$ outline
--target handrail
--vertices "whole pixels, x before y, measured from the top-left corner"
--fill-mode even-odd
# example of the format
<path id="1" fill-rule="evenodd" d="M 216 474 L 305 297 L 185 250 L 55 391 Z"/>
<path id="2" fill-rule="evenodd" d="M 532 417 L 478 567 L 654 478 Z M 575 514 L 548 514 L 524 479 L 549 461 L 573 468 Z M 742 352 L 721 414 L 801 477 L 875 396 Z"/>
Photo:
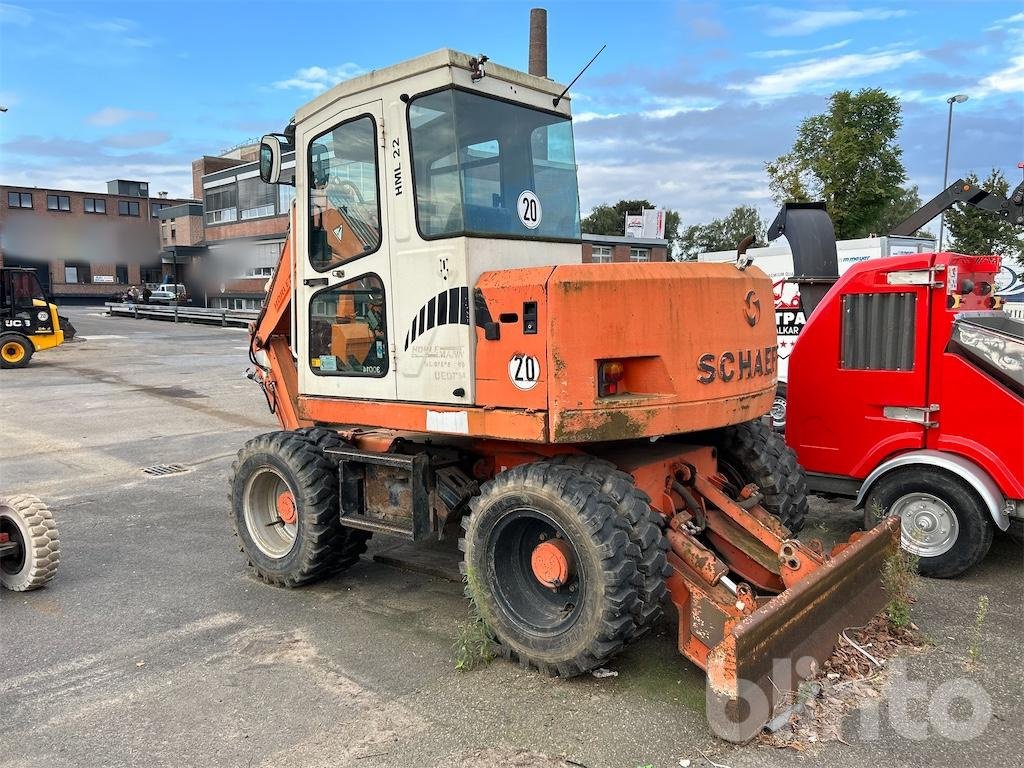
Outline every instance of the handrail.
<path id="1" fill-rule="evenodd" d="M 259 314 L 258 310 L 234 310 L 173 305 L 169 306 L 126 302 L 106 302 L 105 306 L 111 316 L 129 316 L 135 318 L 170 320 L 177 322 L 217 323 L 224 327 L 231 326 L 248 327 L 250 323 L 256 320 Z"/>

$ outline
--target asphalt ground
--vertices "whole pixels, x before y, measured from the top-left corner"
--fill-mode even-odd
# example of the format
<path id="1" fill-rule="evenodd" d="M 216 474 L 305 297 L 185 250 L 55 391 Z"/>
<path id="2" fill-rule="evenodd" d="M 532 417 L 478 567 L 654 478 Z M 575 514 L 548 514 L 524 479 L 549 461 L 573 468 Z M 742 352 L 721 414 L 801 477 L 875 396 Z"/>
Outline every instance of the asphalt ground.
<path id="1" fill-rule="evenodd" d="M 550 680 L 500 661 L 467 673 L 454 671 L 453 642 L 468 610 L 459 584 L 364 559 L 347 573 L 299 591 L 267 587 L 248 574 L 228 522 L 227 480 L 233 455 L 250 437 L 277 428 L 258 388 L 244 378 L 246 334 L 239 330 L 106 317 L 98 309 L 68 308 L 82 339 L 35 357 L 28 369 L 0 372 L 0 489 L 39 495 L 54 509 L 60 530 L 63 558 L 55 580 L 40 592 L 0 594 L 0 764 L 11 768 L 75 766 L 354 766 L 564 765 L 559 756 L 589 767 L 707 765 L 698 750 L 725 766 L 909 766 L 932 765 L 1003 766 L 1024 764 L 1022 552 L 1011 539 L 999 535 L 986 562 L 958 581 L 924 581 L 912 615 L 935 646 L 906 658 L 906 678 L 894 677 L 892 693 L 921 692 L 906 725 L 893 715 L 893 696 L 845 719 L 842 742 L 816 743 L 803 752 L 723 744 L 710 735 L 703 713 L 703 674 L 675 652 L 672 628 L 666 624 L 613 661 L 618 677 Z M 861 517 L 846 504 L 815 500 L 808 535 L 846 535 Z M 983 716 L 979 733 L 967 741 L 955 725 L 974 711 L 949 699 L 955 692 L 973 694 Z M 169 462 L 185 465 L 186 473 L 151 478 L 140 469 Z M 987 596 L 987 617 L 975 633 L 976 607 Z M 978 646 L 980 661 L 966 665 L 970 646 Z M 376 538 L 370 553 L 394 545 Z"/>

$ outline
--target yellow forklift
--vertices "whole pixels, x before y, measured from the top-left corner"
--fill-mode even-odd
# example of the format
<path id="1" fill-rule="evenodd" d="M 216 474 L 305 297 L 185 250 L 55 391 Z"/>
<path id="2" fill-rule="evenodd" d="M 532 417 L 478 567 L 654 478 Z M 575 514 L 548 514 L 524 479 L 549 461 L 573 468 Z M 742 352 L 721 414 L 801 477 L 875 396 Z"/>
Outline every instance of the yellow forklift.
<path id="1" fill-rule="evenodd" d="M 34 269 L 23 267 L 0 267 L 0 369 L 26 367 L 36 351 L 58 347 L 74 334 L 65 332 L 71 327 L 66 319 L 58 315 L 57 307 L 47 298 L 40 285 Z"/>

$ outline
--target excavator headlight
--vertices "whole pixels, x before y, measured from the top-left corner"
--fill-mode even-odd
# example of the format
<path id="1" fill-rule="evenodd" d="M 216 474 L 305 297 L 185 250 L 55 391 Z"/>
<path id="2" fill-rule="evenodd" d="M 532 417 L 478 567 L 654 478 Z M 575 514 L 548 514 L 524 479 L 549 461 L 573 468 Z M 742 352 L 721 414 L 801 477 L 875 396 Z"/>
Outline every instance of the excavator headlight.
<path id="1" fill-rule="evenodd" d="M 625 371 L 625 365 L 620 361 L 614 360 L 600 362 L 598 366 L 598 395 L 601 397 L 611 396 L 619 393 L 619 386 L 624 377 Z"/>

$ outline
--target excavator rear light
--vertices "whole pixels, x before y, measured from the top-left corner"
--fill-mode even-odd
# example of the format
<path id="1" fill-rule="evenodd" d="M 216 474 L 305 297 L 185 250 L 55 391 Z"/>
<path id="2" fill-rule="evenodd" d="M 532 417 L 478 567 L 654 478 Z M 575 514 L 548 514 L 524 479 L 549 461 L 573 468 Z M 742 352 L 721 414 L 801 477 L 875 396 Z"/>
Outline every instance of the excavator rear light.
<path id="1" fill-rule="evenodd" d="M 599 397 L 605 397 L 615 395 L 619 393 L 619 385 L 623 380 L 625 373 L 625 365 L 620 361 L 605 361 L 598 364 L 598 393 Z"/>

